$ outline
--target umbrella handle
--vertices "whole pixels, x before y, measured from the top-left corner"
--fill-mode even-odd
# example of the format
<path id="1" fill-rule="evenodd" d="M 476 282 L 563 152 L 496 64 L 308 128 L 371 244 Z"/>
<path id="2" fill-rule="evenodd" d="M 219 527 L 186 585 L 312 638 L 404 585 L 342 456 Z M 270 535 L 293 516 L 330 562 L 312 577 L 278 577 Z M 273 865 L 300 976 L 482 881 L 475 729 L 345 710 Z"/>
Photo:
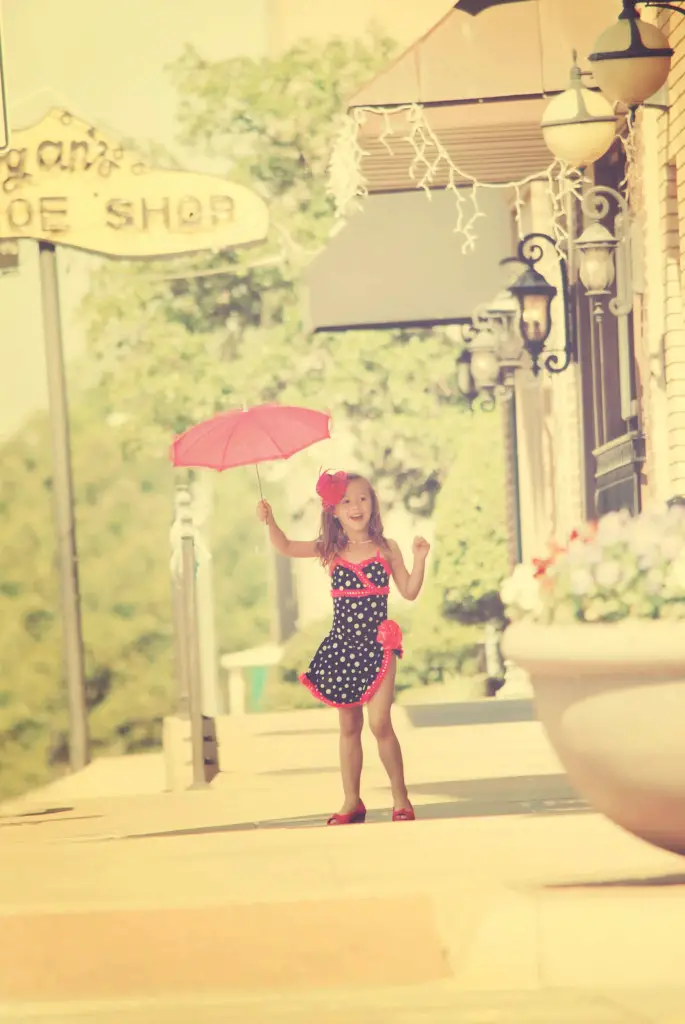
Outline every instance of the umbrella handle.
<path id="1" fill-rule="evenodd" d="M 255 465 L 255 470 L 257 475 L 260 497 L 261 500 L 264 501 L 261 478 L 260 475 L 258 465 Z"/>

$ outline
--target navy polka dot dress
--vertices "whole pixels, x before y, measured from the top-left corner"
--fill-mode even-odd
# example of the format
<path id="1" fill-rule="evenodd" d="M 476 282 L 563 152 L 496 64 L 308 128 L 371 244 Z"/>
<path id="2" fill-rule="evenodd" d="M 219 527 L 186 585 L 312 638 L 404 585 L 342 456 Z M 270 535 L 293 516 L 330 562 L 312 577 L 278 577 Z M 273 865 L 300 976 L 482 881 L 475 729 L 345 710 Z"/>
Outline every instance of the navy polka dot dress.
<path id="1" fill-rule="evenodd" d="M 378 551 L 372 558 L 358 564 L 335 558 L 331 575 L 334 616 L 332 628 L 314 655 L 308 671 L 299 678 L 316 698 L 328 705 L 338 707 L 360 706 L 368 702 L 380 686 L 388 671 L 393 654 L 402 657 L 402 634 L 398 624 L 386 618 L 391 569 L 385 558 Z"/>

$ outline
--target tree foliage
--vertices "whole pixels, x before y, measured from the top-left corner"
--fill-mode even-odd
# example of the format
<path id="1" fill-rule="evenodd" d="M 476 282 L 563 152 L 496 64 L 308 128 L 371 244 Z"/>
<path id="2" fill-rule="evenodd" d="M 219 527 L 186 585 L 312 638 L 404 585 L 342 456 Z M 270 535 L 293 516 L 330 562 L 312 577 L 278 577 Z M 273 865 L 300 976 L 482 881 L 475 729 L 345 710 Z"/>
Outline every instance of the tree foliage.
<path id="1" fill-rule="evenodd" d="M 94 752 L 126 752 L 146 749 L 159 743 L 161 718 L 174 707 L 176 688 L 173 659 L 169 531 L 171 525 L 173 474 L 168 464 L 158 459 L 127 459 L 115 431 L 102 418 L 96 394 L 75 401 L 72 416 L 73 461 L 89 716 Z M 67 712 L 62 660 L 61 628 L 52 505 L 49 425 L 43 415 L 3 449 L 0 512 L 3 543 L 0 553 L 0 797 L 43 782 L 67 761 Z M 261 551 L 263 532 L 254 519 L 255 484 L 246 475 L 221 480 L 221 489 L 231 494 L 215 527 L 217 632 L 223 651 L 261 643 L 270 623 L 266 591 L 268 564 Z"/>
<path id="2" fill-rule="evenodd" d="M 129 416 L 130 439 L 159 443 L 172 433 L 227 406 L 277 400 L 325 406 L 355 433 L 361 458 L 384 490 L 386 501 L 400 498 L 416 511 L 429 513 L 450 459 L 451 413 L 463 403 L 455 388 L 455 346 L 443 332 L 368 332 L 310 337 L 303 326 L 302 269 L 324 245 L 333 224 L 333 209 L 326 185 L 326 169 L 344 98 L 388 61 L 393 44 L 378 36 L 367 42 L 334 40 L 324 45 L 303 42 L 281 57 L 207 62 L 190 48 L 171 69 L 181 97 L 179 116 L 184 143 L 226 160 L 227 173 L 260 193 L 269 204 L 272 225 L 268 242 L 258 247 L 145 266 L 106 266 L 97 278 L 87 304 L 90 343 L 102 369 L 102 381 L 110 407 Z"/>
<path id="3" fill-rule="evenodd" d="M 429 583 L 428 602 L 445 618 L 464 624 L 501 619 L 503 612 L 498 590 L 508 570 L 507 526 L 504 493 L 505 482 L 504 451 L 502 440 L 501 410 L 497 407 L 492 413 L 479 413 L 468 431 L 468 442 L 458 454 L 438 498 L 435 520 L 436 541 L 433 570 Z"/>
<path id="4" fill-rule="evenodd" d="M 190 49 L 171 68 L 180 96 L 179 118 L 185 142 L 225 161 L 226 174 L 258 191 L 269 203 L 272 227 L 266 243 L 247 249 L 140 263 L 107 262 L 97 271 L 83 311 L 88 323 L 89 357 L 83 373 L 95 385 L 73 403 L 72 430 L 89 706 L 95 751 L 135 751 L 159 742 L 160 718 L 175 704 L 168 537 L 173 481 L 166 455 L 171 435 L 225 407 L 275 400 L 324 406 L 355 435 L 360 461 L 369 467 L 386 505 L 396 499 L 427 516 L 439 496 L 438 531 L 425 599 L 411 628 L 414 674 L 421 681 L 440 657 L 445 665 L 473 639 L 455 620 L 476 618 L 500 571 L 502 483 L 493 420 L 468 414 L 455 388 L 455 347 L 443 332 L 369 332 L 309 337 L 303 326 L 301 277 L 304 267 L 325 244 L 334 220 L 325 174 L 339 113 L 347 96 L 388 62 L 393 44 L 379 37 L 368 40 L 303 43 L 276 58 L 206 62 Z M 43 416 L 3 451 L 0 510 L 4 544 L 0 553 L 0 796 L 40 783 L 65 763 L 67 727 L 51 502 L 49 427 Z M 268 569 L 263 532 L 254 519 L 254 480 L 237 471 L 218 480 L 214 543 L 217 631 L 222 650 L 260 645 L 268 631 Z"/>

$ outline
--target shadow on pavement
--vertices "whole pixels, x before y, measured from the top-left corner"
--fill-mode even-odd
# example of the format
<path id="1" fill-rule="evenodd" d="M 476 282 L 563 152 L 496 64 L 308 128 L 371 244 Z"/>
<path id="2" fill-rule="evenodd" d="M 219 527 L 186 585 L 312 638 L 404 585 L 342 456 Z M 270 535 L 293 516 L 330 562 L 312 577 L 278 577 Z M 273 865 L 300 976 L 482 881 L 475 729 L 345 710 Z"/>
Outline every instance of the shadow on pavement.
<path id="1" fill-rule="evenodd" d="M 314 735 L 333 735 L 338 736 L 340 731 L 336 728 L 312 728 L 310 729 L 274 730 L 257 734 L 260 738 L 273 737 L 288 737 L 305 736 L 310 737 Z"/>
<path id="2" fill-rule="evenodd" d="M 504 816 L 542 816 L 593 813 L 591 809 L 572 791 L 563 775 L 527 776 L 431 783 L 413 786 L 411 791 L 418 796 L 443 796 L 444 800 L 422 805 L 417 803 L 417 816 L 419 821 Z M 169 831 L 129 835 L 120 838 L 131 839 L 175 837 L 256 830 L 308 828 L 324 826 L 330 811 L 318 815 L 217 825 Z M 367 823 L 382 823 L 391 821 L 391 810 L 368 811 Z"/>
<path id="3" fill-rule="evenodd" d="M 27 814 L 19 815 L 13 818 L 9 817 L 0 819 L 0 829 L 5 828 L 33 827 L 55 823 L 61 824 L 68 820 L 69 822 L 90 820 L 101 818 L 102 814 L 80 815 L 74 815 L 67 817 L 54 817 L 44 818 L 40 816 L 44 814 L 58 815 L 70 811 L 70 808 L 52 810 L 48 812 L 31 812 Z"/>
<path id="4" fill-rule="evenodd" d="M 414 728 L 465 726 L 484 724 L 497 724 L 534 721 L 535 717 L 532 700 L 522 699 L 520 700 L 494 700 L 479 702 L 458 702 L 447 704 L 404 705 L 403 709 Z"/>
<path id="5" fill-rule="evenodd" d="M 32 818 L 65 813 L 75 810 L 71 805 L 66 807 L 56 807 L 24 812 L 13 815 L 4 815 L 0 816 L 0 820 L 7 818 Z"/>
<path id="6" fill-rule="evenodd" d="M 665 887 L 680 886 L 685 887 L 685 874 L 668 874 L 660 876 L 651 876 L 640 878 L 621 878 L 604 880 L 580 881 L 551 884 L 544 886 L 549 891 L 563 891 L 587 889 Z"/>

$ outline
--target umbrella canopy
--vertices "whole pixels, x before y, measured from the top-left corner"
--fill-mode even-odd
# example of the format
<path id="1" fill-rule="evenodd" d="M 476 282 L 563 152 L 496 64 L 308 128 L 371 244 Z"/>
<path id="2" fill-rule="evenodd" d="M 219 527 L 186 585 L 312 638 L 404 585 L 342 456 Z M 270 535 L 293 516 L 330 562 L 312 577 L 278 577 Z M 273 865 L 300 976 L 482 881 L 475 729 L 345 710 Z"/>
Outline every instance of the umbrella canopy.
<path id="1" fill-rule="evenodd" d="M 475 16 L 492 7 L 500 6 L 507 3 L 526 2 L 530 0 L 457 0 L 454 6 L 456 10 Z"/>
<path id="2" fill-rule="evenodd" d="M 221 471 L 232 468 L 288 458 L 314 444 L 330 437 L 331 420 L 329 414 L 306 408 L 268 404 L 219 414 L 190 428 L 176 438 L 171 447 L 171 461 L 175 467 L 209 468 Z"/>

